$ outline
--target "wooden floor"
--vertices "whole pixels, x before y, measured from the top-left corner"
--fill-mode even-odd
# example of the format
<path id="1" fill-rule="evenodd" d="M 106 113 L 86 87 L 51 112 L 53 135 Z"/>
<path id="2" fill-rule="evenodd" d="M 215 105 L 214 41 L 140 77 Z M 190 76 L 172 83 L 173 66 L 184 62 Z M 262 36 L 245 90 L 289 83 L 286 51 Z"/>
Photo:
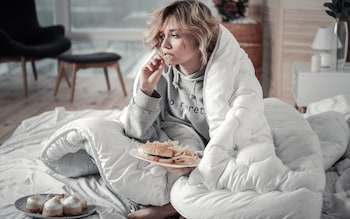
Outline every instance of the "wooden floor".
<path id="1" fill-rule="evenodd" d="M 41 114 L 41 113 L 55 109 L 55 107 L 62 106 L 69 110 L 96 109 L 120 109 L 127 105 L 131 97 L 132 91 L 133 79 L 124 76 L 124 82 L 129 96 L 124 97 L 119 81 L 115 72 L 110 71 L 109 76 L 111 91 L 107 91 L 107 85 L 103 73 L 90 75 L 77 74 L 77 79 L 74 100 L 73 104 L 70 101 L 70 90 L 64 79 L 61 82 L 60 88 L 56 97 L 53 95 L 56 75 L 42 75 L 38 74 L 38 79 L 36 82 L 30 71 L 28 77 L 28 97 L 24 96 L 23 82 L 21 74 L 5 75 L 0 75 L 0 144 L 10 137 L 15 129 L 20 124 L 22 120 Z"/>

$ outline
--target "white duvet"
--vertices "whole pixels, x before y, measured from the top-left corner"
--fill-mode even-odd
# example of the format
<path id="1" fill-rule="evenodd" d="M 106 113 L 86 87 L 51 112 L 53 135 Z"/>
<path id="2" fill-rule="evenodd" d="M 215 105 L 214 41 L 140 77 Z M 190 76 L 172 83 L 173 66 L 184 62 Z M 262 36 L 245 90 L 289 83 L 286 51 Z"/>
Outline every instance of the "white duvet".
<path id="1" fill-rule="evenodd" d="M 196 179 L 192 180 L 198 170 L 193 173 L 189 178 L 182 177 L 175 183 L 171 192 L 171 201 L 180 213 L 190 218 L 306 218 L 320 218 L 322 205 L 322 193 L 325 181 L 318 138 L 314 133 L 307 122 L 297 111 L 287 104 L 275 99 L 265 99 L 265 113 L 272 130 L 276 153 L 272 152 L 265 156 L 267 150 L 259 150 L 260 145 L 254 145 L 251 154 L 259 153 L 264 158 L 260 160 L 253 159 L 256 155 L 251 156 L 249 165 L 234 158 L 240 153 L 239 151 L 234 155 L 223 156 L 217 155 L 221 162 L 227 165 L 219 179 L 227 179 L 219 181 L 223 188 L 217 189 L 210 189 Z M 203 169 L 206 163 L 201 163 Z"/>
<path id="2" fill-rule="evenodd" d="M 319 141 L 307 122 L 297 111 L 287 104 L 275 99 L 265 99 L 264 103 L 267 120 L 271 127 L 276 153 L 272 153 L 261 161 L 252 162 L 249 166 L 240 162 L 234 161 L 234 156 L 225 156 L 229 162 L 224 171 L 232 175 L 225 181 L 231 188 L 210 189 L 202 183 L 192 179 L 197 174 L 196 170 L 189 178 L 183 177 L 177 180 L 170 191 L 166 174 L 156 166 L 141 162 L 131 157 L 127 169 L 122 169 L 110 162 L 116 160 L 122 156 L 128 156 L 129 147 L 123 147 L 122 151 L 112 146 L 121 144 L 115 142 L 113 128 L 118 122 L 111 119 L 99 118 L 89 118 L 79 119 L 68 123 L 56 131 L 45 144 L 41 158 L 56 171 L 64 175 L 74 176 L 90 174 L 97 170 L 89 157 L 85 157 L 86 153 L 81 153 L 83 149 L 91 150 L 91 146 L 95 147 L 93 155 L 100 170 L 100 175 L 108 187 L 117 195 L 124 194 L 142 202 L 167 203 L 170 193 L 172 202 L 179 212 L 189 218 L 320 218 L 322 203 L 322 194 L 324 183 L 324 174 L 321 159 Z M 154 186 L 152 181 L 146 181 L 149 174 L 160 178 L 158 185 Z M 110 145 L 114 148 L 97 146 L 102 144 Z M 262 153 L 266 152 L 253 149 L 253 153 Z M 145 168 L 140 175 L 139 166 Z M 81 156 L 77 163 L 76 156 Z M 229 174 L 222 174 L 221 179 Z M 107 128 L 112 132 L 104 132 Z M 76 142 L 69 146 L 68 142 Z M 201 165 L 205 165 L 202 160 Z"/>
<path id="3" fill-rule="evenodd" d="M 110 189 L 116 194 L 123 195 L 139 203 L 155 205 L 162 205 L 170 201 L 179 212 L 187 218 L 302 218 L 313 219 L 320 218 L 322 205 L 322 193 L 325 183 L 325 178 L 319 141 L 306 120 L 292 107 L 276 99 L 262 100 L 260 87 L 255 77 L 252 65 L 244 52 L 232 54 L 231 51 L 240 49 L 236 41 L 232 41 L 230 32 L 221 26 L 219 41 L 208 64 L 205 81 L 204 97 L 211 138 L 198 167 L 187 177 L 176 178 L 157 166 L 135 159 L 129 155 L 128 151 L 137 145 L 135 141 L 125 138 L 120 134 L 122 125 L 119 121 L 100 119 L 86 119 L 73 121 L 60 129 L 47 141 L 43 149 L 42 158 L 48 166 L 64 175 L 75 176 L 87 175 L 98 171 Z M 246 89 L 239 89 L 242 82 Z"/>

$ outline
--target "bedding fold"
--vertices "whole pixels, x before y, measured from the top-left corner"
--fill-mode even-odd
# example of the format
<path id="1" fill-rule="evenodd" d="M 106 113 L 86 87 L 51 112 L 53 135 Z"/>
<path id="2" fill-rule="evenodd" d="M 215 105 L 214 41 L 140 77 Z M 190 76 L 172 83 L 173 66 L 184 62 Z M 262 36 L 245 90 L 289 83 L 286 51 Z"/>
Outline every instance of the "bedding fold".
<path id="1" fill-rule="evenodd" d="M 169 198 L 170 187 L 176 178 L 168 176 L 167 172 L 162 168 L 144 161 L 141 161 L 128 154 L 131 149 L 136 147 L 140 143 L 124 136 L 122 126 L 118 121 L 114 121 L 98 118 L 85 118 L 70 122 L 55 132 L 45 144 L 42 151 L 41 158 L 50 168 L 64 176 L 71 177 L 76 177 L 99 173 L 102 178 L 110 189 L 116 194 L 120 194 L 138 203 L 148 205 L 163 205 L 169 202 Z"/>

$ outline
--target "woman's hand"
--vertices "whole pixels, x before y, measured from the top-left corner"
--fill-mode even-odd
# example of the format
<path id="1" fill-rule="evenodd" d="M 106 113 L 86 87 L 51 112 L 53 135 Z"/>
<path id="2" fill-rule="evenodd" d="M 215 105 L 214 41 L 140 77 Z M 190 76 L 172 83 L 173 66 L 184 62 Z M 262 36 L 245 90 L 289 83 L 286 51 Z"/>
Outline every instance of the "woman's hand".
<path id="1" fill-rule="evenodd" d="M 146 65 L 142 67 L 141 71 L 140 82 L 140 89 L 148 95 L 151 96 L 162 74 L 165 64 L 163 60 L 160 56 L 157 55 L 149 61 Z"/>
<path id="2" fill-rule="evenodd" d="M 164 167 L 162 167 L 166 170 L 174 174 L 175 175 L 187 176 L 191 173 L 194 168 L 195 170 L 195 167 L 190 167 L 178 168 Z"/>

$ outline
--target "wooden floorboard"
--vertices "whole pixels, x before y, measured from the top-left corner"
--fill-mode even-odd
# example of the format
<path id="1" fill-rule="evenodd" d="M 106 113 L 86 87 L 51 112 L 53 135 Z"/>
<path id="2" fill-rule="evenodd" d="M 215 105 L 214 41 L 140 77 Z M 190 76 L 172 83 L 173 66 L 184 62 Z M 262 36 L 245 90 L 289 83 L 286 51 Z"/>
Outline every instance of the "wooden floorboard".
<path id="1" fill-rule="evenodd" d="M 124 76 L 125 85 L 128 93 L 128 97 L 124 97 L 121 86 L 116 74 L 110 72 L 109 77 L 111 86 L 111 90 L 108 92 L 104 74 L 79 75 L 78 72 L 74 98 L 74 103 L 70 103 L 70 90 L 65 80 L 62 80 L 56 97 L 53 95 L 56 77 L 55 75 L 38 75 L 38 80 L 35 81 L 33 75 L 28 74 L 28 97 L 24 96 L 23 80 L 21 74 L 12 74 L 14 75 L 5 74 L 0 76 L 0 144 L 10 137 L 14 131 L 23 120 L 40 114 L 44 112 L 53 110 L 57 107 L 63 107 L 68 110 L 101 109 L 122 109 L 127 105 L 131 97 L 132 91 L 133 79 Z"/>

